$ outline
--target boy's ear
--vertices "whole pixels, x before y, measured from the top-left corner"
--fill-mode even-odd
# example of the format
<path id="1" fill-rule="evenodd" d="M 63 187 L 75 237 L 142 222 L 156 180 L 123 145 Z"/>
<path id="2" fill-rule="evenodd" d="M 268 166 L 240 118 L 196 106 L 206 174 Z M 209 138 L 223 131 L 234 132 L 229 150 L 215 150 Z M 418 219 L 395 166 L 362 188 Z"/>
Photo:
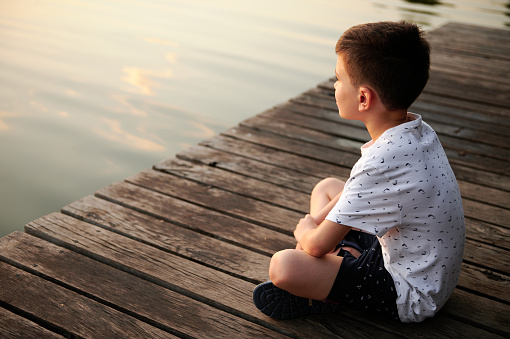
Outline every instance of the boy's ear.
<path id="1" fill-rule="evenodd" d="M 373 100 L 375 99 L 375 94 L 373 90 L 371 88 L 367 87 L 359 87 L 358 98 L 358 105 L 359 105 L 358 109 L 360 112 L 368 110 L 373 104 Z"/>

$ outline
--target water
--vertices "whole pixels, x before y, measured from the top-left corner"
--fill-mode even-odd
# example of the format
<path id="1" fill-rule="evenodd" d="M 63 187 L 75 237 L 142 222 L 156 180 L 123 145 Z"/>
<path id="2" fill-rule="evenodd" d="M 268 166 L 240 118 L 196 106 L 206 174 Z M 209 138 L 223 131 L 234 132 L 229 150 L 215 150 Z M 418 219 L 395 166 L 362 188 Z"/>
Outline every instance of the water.
<path id="1" fill-rule="evenodd" d="M 232 126 L 241 121 L 306 90 L 333 74 L 335 62 L 334 44 L 344 30 L 358 23 L 383 20 L 413 20 L 430 31 L 452 20 L 499 28 L 509 27 L 509 1 L 495 0 L 404 1 L 398 0 L 371 1 L 265 0 L 258 1 L 224 0 L 211 1 L 197 0 L 0 0 L 0 236 L 22 229 L 24 224 L 89 194 L 106 185 L 136 173 Z"/>

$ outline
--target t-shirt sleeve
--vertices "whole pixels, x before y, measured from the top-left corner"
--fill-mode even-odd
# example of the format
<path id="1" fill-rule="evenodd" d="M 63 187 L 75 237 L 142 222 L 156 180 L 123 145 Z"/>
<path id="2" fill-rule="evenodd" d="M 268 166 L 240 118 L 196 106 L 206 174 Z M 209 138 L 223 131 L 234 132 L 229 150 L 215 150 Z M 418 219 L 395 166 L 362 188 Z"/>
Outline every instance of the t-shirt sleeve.
<path id="1" fill-rule="evenodd" d="M 390 179 L 372 167 L 368 167 L 353 172 L 344 187 L 344 190 L 339 200 L 327 216 L 326 219 L 336 223 L 360 229 L 376 235 L 380 237 L 385 234 L 388 230 L 401 223 L 401 204 L 399 198 L 398 192 L 395 187 L 398 182 L 394 179 Z"/>

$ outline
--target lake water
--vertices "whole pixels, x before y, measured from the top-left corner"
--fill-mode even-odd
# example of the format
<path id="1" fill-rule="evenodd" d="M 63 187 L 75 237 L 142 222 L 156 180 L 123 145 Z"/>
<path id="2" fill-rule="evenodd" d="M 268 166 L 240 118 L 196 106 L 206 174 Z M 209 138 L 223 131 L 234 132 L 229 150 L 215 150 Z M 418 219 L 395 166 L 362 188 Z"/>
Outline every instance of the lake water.
<path id="1" fill-rule="evenodd" d="M 148 168 L 161 160 L 171 157 L 184 148 L 211 137 L 243 120 L 302 92 L 333 75 L 336 59 L 334 44 L 343 31 L 358 23 L 385 20 L 412 20 L 430 31 L 450 21 L 455 21 L 499 28 L 509 28 L 510 1 L 456 0 L 435 1 L 369 0 L 342 1 L 312 0 L 214 0 L 0 0 L 0 236 L 22 229 L 24 224 L 94 192 L 99 188 Z"/>

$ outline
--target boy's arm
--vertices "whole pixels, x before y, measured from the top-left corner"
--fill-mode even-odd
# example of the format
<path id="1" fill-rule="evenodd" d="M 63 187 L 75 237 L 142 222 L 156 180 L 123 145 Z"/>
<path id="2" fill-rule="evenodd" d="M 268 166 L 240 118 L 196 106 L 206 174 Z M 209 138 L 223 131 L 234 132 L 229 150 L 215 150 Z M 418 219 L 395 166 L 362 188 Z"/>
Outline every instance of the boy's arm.
<path id="1" fill-rule="evenodd" d="M 314 257 L 321 257 L 332 251 L 335 247 L 345 236 L 349 232 L 350 227 L 327 220 L 322 221 L 318 226 L 312 217 L 308 213 L 298 224 L 293 234 L 303 250 Z"/>

